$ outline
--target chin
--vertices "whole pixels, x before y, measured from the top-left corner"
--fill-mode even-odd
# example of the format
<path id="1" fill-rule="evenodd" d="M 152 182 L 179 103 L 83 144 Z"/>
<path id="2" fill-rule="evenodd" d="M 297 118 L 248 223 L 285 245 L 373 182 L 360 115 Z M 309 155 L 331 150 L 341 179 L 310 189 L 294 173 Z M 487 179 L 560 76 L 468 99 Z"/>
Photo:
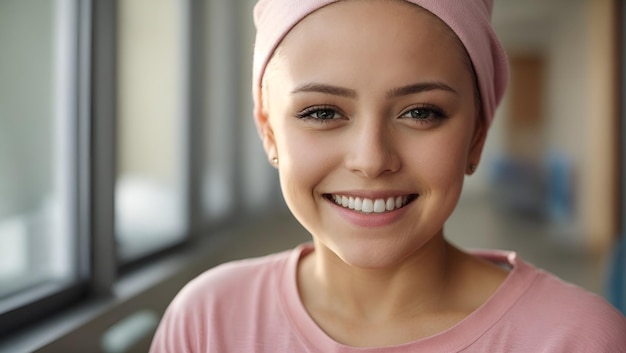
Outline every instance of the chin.
<path id="1" fill-rule="evenodd" d="M 395 267 L 420 250 L 424 243 L 413 244 L 397 241 L 392 242 L 379 240 L 372 241 L 360 239 L 354 242 L 340 244 L 336 243 L 332 245 L 329 250 L 345 263 L 350 266 L 362 269 L 383 269 Z"/>

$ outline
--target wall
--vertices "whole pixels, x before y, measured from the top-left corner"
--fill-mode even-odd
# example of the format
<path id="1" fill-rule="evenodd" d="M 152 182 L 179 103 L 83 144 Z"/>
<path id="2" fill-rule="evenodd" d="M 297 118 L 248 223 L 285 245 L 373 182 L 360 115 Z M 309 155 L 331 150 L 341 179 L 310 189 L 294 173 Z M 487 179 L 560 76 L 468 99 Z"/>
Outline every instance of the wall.
<path id="1" fill-rule="evenodd" d="M 587 158 L 584 151 L 588 149 L 591 142 L 588 135 L 586 124 L 589 101 L 589 77 L 585 74 L 588 70 L 589 64 L 589 59 L 586 54 L 588 47 L 588 22 L 585 18 L 585 0 L 576 0 L 562 8 L 562 15 L 555 17 L 550 37 L 550 45 L 546 47 L 545 56 L 547 60 L 546 81 L 546 92 L 548 96 L 546 107 L 546 127 L 547 151 L 567 158 L 572 164 L 573 177 L 576 185 L 574 197 L 574 217 L 569 220 L 569 228 L 566 236 L 567 240 L 580 245 L 584 242 L 585 216 L 586 208 L 583 194 L 588 181 L 580 174 Z"/>
<path id="2" fill-rule="evenodd" d="M 619 108 L 620 97 L 617 90 L 620 70 L 617 62 L 618 40 L 617 14 L 620 0 L 588 0 L 585 9 L 589 31 L 588 36 L 589 45 L 587 53 L 589 62 L 588 70 L 589 80 L 589 95 L 590 103 L 586 112 L 586 126 L 591 144 L 585 152 L 586 163 L 583 167 L 583 177 L 588 181 L 583 192 L 581 205 L 588 206 L 583 211 L 585 217 L 587 242 L 595 252 L 603 253 L 610 249 L 618 233 L 619 177 L 618 173 L 620 148 L 619 141 Z"/>
<path id="3" fill-rule="evenodd" d="M 616 129 L 616 113 L 614 61 L 614 35 L 612 26 L 613 0 L 575 0 L 562 8 L 562 15 L 557 16 L 546 52 L 548 61 L 547 80 L 548 103 L 547 108 L 547 134 L 548 150 L 552 153 L 558 153 L 572 161 L 576 191 L 574 196 L 575 212 L 574 224 L 569 226 L 575 231 L 570 232 L 571 241 L 587 245 L 596 251 L 603 251 L 609 244 L 616 230 L 614 193 L 616 189 L 615 168 L 616 139 L 613 133 Z"/>

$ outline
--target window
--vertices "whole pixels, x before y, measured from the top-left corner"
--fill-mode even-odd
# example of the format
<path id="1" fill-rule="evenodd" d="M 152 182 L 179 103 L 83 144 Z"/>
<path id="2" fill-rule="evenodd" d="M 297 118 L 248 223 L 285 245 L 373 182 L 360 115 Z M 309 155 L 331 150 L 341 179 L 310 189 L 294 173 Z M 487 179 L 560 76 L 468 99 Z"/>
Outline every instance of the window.
<path id="1" fill-rule="evenodd" d="M 77 91 L 79 67 L 77 19 L 78 8 L 72 0 L 38 1 L 8 0 L 0 3 L 0 104 L 0 319 L 13 313 L 11 324 L 17 324 L 29 315 L 16 314 L 24 304 L 39 300 L 74 286 L 83 278 L 87 268 L 81 264 L 77 249 L 84 245 L 78 235 L 78 111 L 79 105 Z M 1 321 L 0 332 L 4 331 L 7 322 Z"/>
<path id="2" fill-rule="evenodd" d="M 186 52 L 185 27 L 186 4 L 177 0 L 136 0 L 118 2 L 117 69 L 117 178 L 115 196 L 115 216 L 118 253 L 122 261 L 129 261 L 182 239 L 187 229 L 186 166 L 185 156 L 187 143 L 185 136 L 186 109 Z"/>
<path id="3" fill-rule="evenodd" d="M 240 226 L 257 214 L 269 215 L 279 196 L 274 170 L 268 165 L 252 122 L 249 89 L 250 51 L 253 37 L 249 18 L 253 2 L 156 0 L 110 1 L 68 0 L 32 1 L 0 0 L 0 209 L 0 352 L 7 343 L 13 353 L 10 333 L 33 324 L 64 330 L 50 313 L 57 312 L 66 320 L 77 312 L 82 320 L 85 309 L 99 312 L 120 303 L 119 295 L 130 297 L 125 281 L 135 275 L 132 270 L 161 269 L 168 260 L 157 257 L 165 250 L 211 244 L 213 231 L 235 219 Z"/>
<path id="4" fill-rule="evenodd" d="M 238 211 L 251 212 L 274 211 L 276 206 L 283 205 L 275 170 L 268 163 L 252 118 L 252 101 L 250 93 L 251 67 L 254 27 L 249 17 L 256 1 L 206 1 L 204 10 L 206 26 L 200 31 L 206 35 L 193 43 L 208 43 L 200 56 L 209 66 L 198 65 L 200 72 L 205 74 L 202 79 L 202 88 L 190 93 L 204 95 L 196 98 L 202 104 L 204 135 L 202 149 L 204 153 L 202 160 L 202 211 L 204 219 L 213 220 Z"/>
<path id="5" fill-rule="evenodd" d="M 238 193 L 235 187 L 237 179 L 234 160 L 237 160 L 238 145 L 234 143 L 236 134 L 238 105 L 234 98 L 239 84 L 238 77 L 233 77 L 233 72 L 237 72 L 238 62 L 232 59 L 238 43 L 224 33 L 236 34 L 238 29 L 238 21 L 233 21 L 234 11 L 233 6 L 222 1 L 207 1 L 202 11 L 207 21 L 195 32 L 204 34 L 199 43 L 207 43 L 199 48 L 201 58 L 207 62 L 219 62 L 223 65 L 210 65 L 204 70 L 199 70 L 205 74 L 201 79 L 199 90 L 192 92 L 201 104 L 198 110 L 202 112 L 203 120 L 202 131 L 206 138 L 201 148 L 202 154 L 202 206 L 205 219 L 212 220 L 217 219 L 233 211 L 237 203 Z"/>

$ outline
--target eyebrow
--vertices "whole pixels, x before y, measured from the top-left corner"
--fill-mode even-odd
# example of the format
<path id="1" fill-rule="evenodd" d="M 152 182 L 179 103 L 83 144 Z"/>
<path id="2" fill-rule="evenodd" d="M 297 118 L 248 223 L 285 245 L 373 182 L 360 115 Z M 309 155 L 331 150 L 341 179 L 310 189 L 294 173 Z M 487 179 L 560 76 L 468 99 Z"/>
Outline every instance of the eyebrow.
<path id="1" fill-rule="evenodd" d="M 306 83 L 297 87 L 291 92 L 292 94 L 306 92 L 315 92 L 328 94 L 346 97 L 351 98 L 355 98 L 357 95 L 355 90 L 341 87 L 324 84 L 316 83 Z"/>
<path id="2" fill-rule="evenodd" d="M 390 89 L 386 94 L 387 98 L 395 98 L 428 91 L 440 90 L 458 94 L 457 91 L 445 83 L 437 81 L 431 82 L 423 82 Z M 290 92 L 293 94 L 307 92 L 315 92 L 351 98 L 356 98 L 357 94 L 355 90 L 337 86 L 311 82 L 300 85 Z"/>
<path id="3" fill-rule="evenodd" d="M 458 92 L 450 86 L 442 82 L 438 81 L 434 81 L 432 82 L 426 82 L 418 83 L 391 89 L 387 93 L 387 98 L 394 98 L 429 91 L 433 91 L 438 90 L 450 92 L 458 96 Z"/>

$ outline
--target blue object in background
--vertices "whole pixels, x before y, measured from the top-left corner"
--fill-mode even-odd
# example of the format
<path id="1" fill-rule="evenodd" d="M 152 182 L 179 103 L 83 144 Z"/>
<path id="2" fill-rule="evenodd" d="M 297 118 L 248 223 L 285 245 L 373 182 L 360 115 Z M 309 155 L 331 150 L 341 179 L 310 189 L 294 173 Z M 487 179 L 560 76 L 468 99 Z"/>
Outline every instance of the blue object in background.
<path id="1" fill-rule="evenodd" d="M 532 218 L 543 219 L 547 218 L 547 197 L 545 173 L 541 164 L 534 161 L 521 159 L 503 155 L 496 159 L 492 165 L 490 180 L 492 185 L 491 194 L 495 203 L 504 209 Z"/>
<path id="2" fill-rule="evenodd" d="M 607 300 L 625 315 L 626 315 L 626 234 L 623 234 L 616 245 L 617 245 L 613 252 L 609 266 L 609 273 L 606 294 Z"/>
<path id="3" fill-rule="evenodd" d="M 565 222 L 572 219 L 574 208 L 574 174 L 572 162 L 565 154 L 554 152 L 549 154 L 547 162 L 547 179 L 548 185 L 547 202 L 549 217 L 552 221 L 559 222 Z"/>

